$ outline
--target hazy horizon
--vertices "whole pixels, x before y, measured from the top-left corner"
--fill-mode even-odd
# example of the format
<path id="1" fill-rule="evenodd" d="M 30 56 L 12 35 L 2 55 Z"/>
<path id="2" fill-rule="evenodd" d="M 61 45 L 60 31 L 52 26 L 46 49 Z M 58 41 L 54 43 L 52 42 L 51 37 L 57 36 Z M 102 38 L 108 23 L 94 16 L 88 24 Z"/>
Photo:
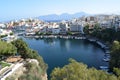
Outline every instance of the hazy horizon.
<path id="1" fill-rule="evenodd" d="M 79 12 L 84 12 L 90 14 L 120 14 L 120 4 L 119 6 L 120 0 L 91 0 L 93 1 L 87 0 L 68 0 L 70 1 L 66 0 L 52 0 L 54 1 L 46 0 L 42 1 L 44 0 L 1 0 L 0 3 L 0 13 L 1 11 L 0 16 L 0 21 L 5 21 L 15 19 L 25 18 L 34 17 L 42 16 L 43 15 L 56 14 L 61 15 L 59 14 L 66 13 L 73 14 Z"/>

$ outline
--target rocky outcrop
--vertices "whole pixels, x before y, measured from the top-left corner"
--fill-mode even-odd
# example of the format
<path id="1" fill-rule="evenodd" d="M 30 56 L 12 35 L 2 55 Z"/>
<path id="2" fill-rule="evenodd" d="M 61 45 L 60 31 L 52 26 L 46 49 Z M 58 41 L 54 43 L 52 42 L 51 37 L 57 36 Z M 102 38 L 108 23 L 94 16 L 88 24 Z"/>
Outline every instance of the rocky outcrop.
<path id="1" fill-rule="evenodd" d="M 23 65 L 17 69 L 9 77 L 8 76 L 6 80 L 18 80 L 19 79 L 19 80 L 22 80 L 22 78 L 24 78 L 24 80 L 25 80 L 25 78 L 27 78 L 27 73 L 29 73 L 30 74 L 30 72 L 28 72 L 29 71 L 28 69 L 29 69 L 30 67 L 33 67 L 30 70 L 32 70 L 32 71 L 31 71 L 32 73 L 31 74 L 34 74 L 32 71 L 37 71 L 37 69 L 40 69 L 39 62 L 36 59 L 28 59 L 22 62 L 23 63 L 25 64 Z M 44 74 L 40 74 L 40 76 L 39 76 L 39 73 L 35 72 L 35 74 L 37 74 L 37 75 L 35 75 L 35 77 L 39 76 L 38 79 L 40 78 L 40 80 L 48 80 L 48 78 L 47 78 L 47 73 L 44 73 Z M 33 66 L 29 66 L 27 65 L 28 64 L 30 63 L 30 64 L 35 64 Z M 33 75 L 32 77 L 34 77 Z M 26 77 L 25 77 L 26 74 Z M 27 66 L 26 65 L 27 65 Z M 29 67 L 29 68 L 28 67 Z M 36 67 L 37 67 L 37 68 Z M 33 69 L 33 70 L 32 69 Z M 22 76 L 22 77 L 21 76 Z M 24 77 L 23 77 L 24 76 Z M 27 80 L 27 79 L 26 80 Z"/>

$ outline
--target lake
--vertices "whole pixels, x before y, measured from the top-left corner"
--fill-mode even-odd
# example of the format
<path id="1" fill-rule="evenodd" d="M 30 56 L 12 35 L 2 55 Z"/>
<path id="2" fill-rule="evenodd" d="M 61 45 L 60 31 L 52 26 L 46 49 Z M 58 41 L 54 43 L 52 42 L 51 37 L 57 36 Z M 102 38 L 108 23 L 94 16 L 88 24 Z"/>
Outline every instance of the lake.
<path id="1" fill-rule="evenodd" d="M 103 50 L 99 46 L 89 42 L 87 40 L 83 40 L 67 39 L 56 39 L 52 38 L 46 39 L 41 39 L 27 38 L 23 38 L 23 39 L 29 46 L 31 48 L 37 51 L 38 51 L 38 53 L 42 56 L 44 60 L 48 65 L 49 67 L 47 72 L 48 74 L 49 75 L 54 68 L 57 67 L 62 67 L 67 64 L 68 64 L 68 59 L 71 58 L 72 58 L 78 61 L 88 65 L 88 67 L 94 67 L 98 69 L 99 69 L 99 66 L 103 66 L 108 65 L 108 63 L 103 61 L 102 59 L 104 58 L 104 54 L 105 54 Z"/>

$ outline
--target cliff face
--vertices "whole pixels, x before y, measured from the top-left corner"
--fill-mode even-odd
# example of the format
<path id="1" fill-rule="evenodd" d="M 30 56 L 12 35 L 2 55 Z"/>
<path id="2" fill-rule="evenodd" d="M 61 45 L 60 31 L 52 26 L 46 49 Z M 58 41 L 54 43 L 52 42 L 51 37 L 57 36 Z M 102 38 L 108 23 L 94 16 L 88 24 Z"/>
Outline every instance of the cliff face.
<path id="1" fill-rule="evenodd" d="M 25 61 L 23 61 L 24 65 L 23 65 L 14 71 L 13 74 L 12 73 L 9 77 L 8 76 L 6 80 L 36 80 L 34 79 L 39 80 L 48 80 L 47 75 L 47 74 L 45 71 L 44 73 L 42 69 L 39 65 L 39 62 L 35 59 L 29 59 Z"/>
<path id="2" fill-rule="evenodd" d="M 41 75 L 42 80 L 48 80 L 47 75 L 47 73 L 43 74 L 45 75 Z"/>

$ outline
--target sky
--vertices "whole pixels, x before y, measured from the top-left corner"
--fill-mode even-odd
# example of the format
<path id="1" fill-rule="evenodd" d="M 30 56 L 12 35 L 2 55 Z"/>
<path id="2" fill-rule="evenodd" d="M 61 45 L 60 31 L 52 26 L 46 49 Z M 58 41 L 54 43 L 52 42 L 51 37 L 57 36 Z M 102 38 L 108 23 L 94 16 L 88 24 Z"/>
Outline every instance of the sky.
<path id="1" fill-rule="evenodd" d="M 120 0 L 0 0 L 0 20 L 5 20 L 21 18 L 35 17 L 43 15 L 54 14 L 70 13 L 71 14 L 79 12 L 84 12 L 92 14 L 110 13 L 120 13 Z"/>

